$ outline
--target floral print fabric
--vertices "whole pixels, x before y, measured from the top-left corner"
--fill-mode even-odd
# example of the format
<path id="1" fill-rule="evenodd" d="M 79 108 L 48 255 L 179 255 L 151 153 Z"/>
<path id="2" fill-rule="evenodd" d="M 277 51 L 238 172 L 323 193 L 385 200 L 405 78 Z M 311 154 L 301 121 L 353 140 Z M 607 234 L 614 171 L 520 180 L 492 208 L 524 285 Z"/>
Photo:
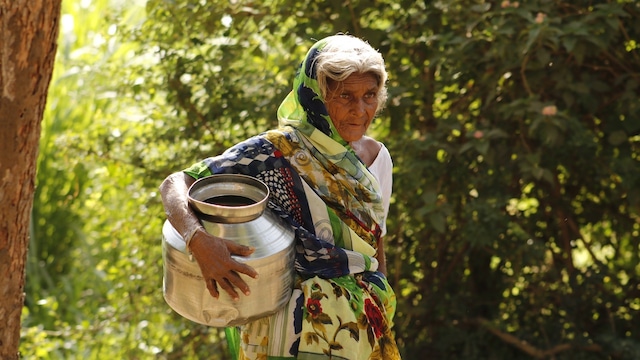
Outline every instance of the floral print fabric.
<path id="1" fill-rule="evenodd" d="M 385 299 L 386 308 L 378 296 L 378 291 L 372 291 L 362 275 L 357 275 L 328 280 L 315 278 L 305 281 L 303 287 L 305 302 L 301 340 L 298 356 L 299 360 L 305 358 L 305 354 L 322 354 L 329 358 L 340 359 L 398 359 L 399 355 L 391 331 L 391 324 L 386 320 L 392 318 L 395 305 L 395 299 Z M 389 287 L 385 280 L 383 287 Z"/>

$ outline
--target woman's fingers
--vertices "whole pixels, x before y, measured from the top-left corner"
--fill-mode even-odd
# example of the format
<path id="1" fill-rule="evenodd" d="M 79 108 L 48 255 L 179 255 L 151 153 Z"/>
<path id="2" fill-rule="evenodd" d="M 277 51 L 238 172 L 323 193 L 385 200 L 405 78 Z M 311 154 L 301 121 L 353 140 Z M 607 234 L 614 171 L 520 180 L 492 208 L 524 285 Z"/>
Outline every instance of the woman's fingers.
<path id="1" fill-rule="evenodd" d="M 241 256 L 245 257 L 251 255 L 255 250 L 255 248 L 238 244 L 232 241 L 224 239 L 225 244 L 227 248 L 230 253 L 237 256 Z"/>
<path id="2" fill-rule="evenodd" d="M 227 278 L 223 278 L 218 284 L 219 284 L 221 288 L 229 294 L 233 300 L 239 300 L 239 296 L 237 292 L 235 290 L 233 286 Z"/>
<path id="3" fill-rule="evenodd" d="M 239 274 L 244 274 L 255 279 L 258 275 L 257 271 L 250 266 L 240 261 L 235 260 L 231 255 L 242 256 L 247 256 L 254 252 L 253 248 L 236 244 L 234 242 L 215 237 L 205 233 L 197 233 L 198 238 L 194 237 L 195 241 L 192 240 L 190 248 L 199 265 L 210 293 L 214 298 L 218 298 L 221 291 L 225 291 L 235 300 L 239 299 L 239 291 L 249 296 L 250 290 L 248 285 Z"/>
<path id="4" fill-rule="evenodd" d="M 212 297 L 216 298 L 217 300 L 219 297 L 219 292 L 218 292 L 216 280 L 212 279 L 209 281 L 207 281 L 205 280 L 207 288 L 209 291 Z"/>
<path id="5" fill-rule="evenodd" d="M 201 269 L 207 269 L 203 273 L 209 292 L 214 298 L 218 298 L 220 291 L 225 291 L 235 300 L 239 299 L 238 291 L 248 296 L 250 293 L 250 287 L 238 273 L 242 273 L 254 278 L 256 278 L 258 274 L 252 267 L 237 261 L 230 257 L 226 261 L 214 262 L 206 262 L 202 264 Z"/>
<path id="6" fill-rule="evenodd" d="M 255 250 L 255 248 L 238 244 L 232 241 L 224 239 L 224 241 L 229 253 L 234 255 L 239 256 L 245 257 L 251 255 Z M 249 276 L 253 278 L 257 278 L 258 274 L 256 270 L 248 265 L 242 262 L 231 259 L 234 263 L 233 267 L 236 272 L 244 274 Z M 237 277 L 237 280 L 244 283 L 240 277 Z M 235 284 L 237 281 L 231 281 Z"/>
<path id="7" fill-rule="evenodd" d="M 228 283 L 229 286 L 234 286 L 247 296 L 250 295 L 250 289 L 248 285 L 241 277 L 237 272 L 232 272 L 225 279 Z"/>
<path id="8" fill-rule="evenodd" d="M 257 271 L 252 267 L 244 263 L 236 261 L 236 271 L 243 274 L 250 276 L 250 277 L 255 279 L 259 276 L 258 275 Z M 238 279 L 244 283 L 244 282 L 240 277 L 235 274 L 238 278 Z"/>
<path id="9" fill-rule="evenodd" d="M 231 298 L 235 300 L 239 300 L 239 296 L 235 289 L 233 285 L 227 278 L 224 278 L 219 282 L 221 289 L 227 292 Z M 212 297 L 218 299 L 220 295 L 217 284 L 219 283 L 215 279 L 211 279 L 210 281 L 206 281 L 207 288 Z M 244 291 L 239 285 L 238 288 L 242 290 L 246 295 L 249 295 L 248 285 L 247 287 L 245 283 Z"/>

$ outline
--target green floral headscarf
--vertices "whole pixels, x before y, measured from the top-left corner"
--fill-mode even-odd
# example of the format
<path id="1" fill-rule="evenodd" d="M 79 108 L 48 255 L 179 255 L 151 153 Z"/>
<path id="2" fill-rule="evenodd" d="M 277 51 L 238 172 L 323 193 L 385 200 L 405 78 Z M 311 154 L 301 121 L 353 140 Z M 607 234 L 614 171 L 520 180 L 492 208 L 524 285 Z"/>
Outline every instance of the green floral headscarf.
<path id="1" fill-rule="evenodd" d="M 293 89 L 288 95 L 279 107 L 277 114 L 281 126 L 288 125 L 292 126 L 309 136 L 317 129 L 343 146 L 348 147 L 348 145 L 339 135 L 330 118 L 317 80 L 316 63 L 315 63 L 318 56 L 327 43 L 326 38 L 317 42 L 311 47 L 299 69 L 293 84 Z"/>

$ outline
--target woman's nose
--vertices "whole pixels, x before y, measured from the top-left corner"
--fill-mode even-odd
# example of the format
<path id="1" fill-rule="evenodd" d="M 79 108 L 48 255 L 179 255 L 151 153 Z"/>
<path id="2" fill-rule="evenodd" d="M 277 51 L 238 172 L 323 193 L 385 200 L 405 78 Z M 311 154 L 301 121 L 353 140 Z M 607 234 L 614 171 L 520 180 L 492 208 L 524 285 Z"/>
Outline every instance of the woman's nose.
<path id="1" fill-rule="evenodd" d="M 354 114 L 359 115 L 363 115 L 366 111 L 366 104 L 364 100 L 362 99 L 358 99 L 354 100 L 351 107 Z"/>

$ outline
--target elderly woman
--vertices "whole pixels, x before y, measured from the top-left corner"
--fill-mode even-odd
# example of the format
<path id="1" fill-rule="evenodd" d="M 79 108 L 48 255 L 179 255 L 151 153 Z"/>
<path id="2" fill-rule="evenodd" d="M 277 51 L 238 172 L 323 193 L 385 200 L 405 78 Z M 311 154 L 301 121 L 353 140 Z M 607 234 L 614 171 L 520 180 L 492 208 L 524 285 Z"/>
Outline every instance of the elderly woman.
<path id="1" fill-rule="evenodd" d="M 391 158 L 383 144 L 365 135 L 374 117 L 385 104 L 387 75 L 382 55 L 363 41 L 350 35 L 336 35 L 318 41 L 308 52 L 294 81 L 293 88 L 277 111 L 280 127 L 237 144 L 221 155 L 207 159 L 167 178 L 160 187 L 169 222 L 183 237 L 200 267 L 210 293 L 215 298 L 224 290 L 234 299 L 251 292 L 241 275 L 257 277 L 255 269 L 233 259 L 230 255 L 247 256 L 254 250 L 208 234 L 188 205 L 187 190 L 196 179 L 214 174 L 229 173 L 247 174 L 262 180 L 273 190 L 269 206 L 280 214 L 295 231 L 297 246 L 295 266 L 298 279 L 289 304 L 276 314 L 227 331 L 232 351 L 241 359 L 400 359 L 391 329 L 395 308 L 395 295 L 385 277 L 386 267 L 382 240 L 391 190 Z M 260 167 L 245 164 L 259 162 Z"/>

